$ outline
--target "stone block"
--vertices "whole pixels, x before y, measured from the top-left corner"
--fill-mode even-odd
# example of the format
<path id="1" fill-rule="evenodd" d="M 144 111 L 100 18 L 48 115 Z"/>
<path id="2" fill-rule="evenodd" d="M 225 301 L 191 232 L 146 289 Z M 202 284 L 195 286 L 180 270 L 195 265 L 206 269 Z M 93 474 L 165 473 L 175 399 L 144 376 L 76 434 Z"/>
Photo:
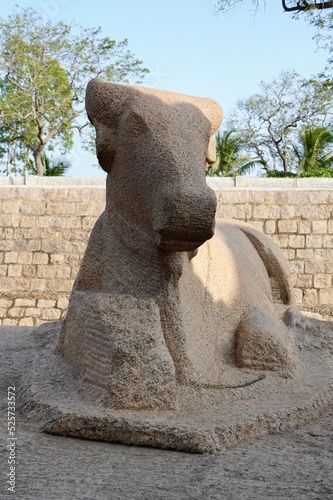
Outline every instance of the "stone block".
<path id="1" fill-rule="evenodd" d="M 6 318 L 2 320 L 2 326 L 17 326 L 18 322 L 18 320 L 16 319 Z"/>
<path id="2" fill-rule="evenodd" d="M 8 252 L 12 250 L 14 246 L 14 242 L 11 240 L 6 240 L 0 239 L 0 251 L 4 252 Z"/>
<path id="3" fill-rule="evenodd" d="M 311 288 L 315 287 L 316 289 L 316 285 L 313 284 L 313 275 L 311 274 L 296 274 L 298 275 L 293 275 L 292 278 L 293 283 L 296 288 Z"/>
<path id="4" fill-rule="evenodd" d="M 20 204 L 21 203 L 17 200 L 12 200 L 8 201 L 3 201 L 1 207 L 1 213 L 4 214 L 11 214 L 9 215 L 15 214 L 19 212 Z"/>
<path id="5" fill-rule="evenodd" d="M 20 264 L 9 264 L 8 267 L 8 271 L 7 275 L 10 277 L 21 277 L 22 275 L 22 265 Z"/>
<path id="6" fill-rule="evenodd" d="M 294 288 L 294 295 L 295 303 L 301 305 L 303 302 L 303 290 L 298 288 Z"/>
<path id="7" fill-rule="evenodd" d="M 6 189 L 2 188 L 0 190 L 0 200 L 6 200 L 13 199 L 17 199 L 17 192 L 16 188 L 10 187 L 9 186 L 5 188 Z"/>
<path id="8" fill-rule="evenodd" d="M 316 306 L 318 303 L 318 293 L 317 289 L 305 289 L 303 295 L 303 304 L 307 306 Z"/>
<path id="9" fill-rule="evenodd" d="M 7 314 L 9 318 L 19 318 L 23 317 L 24 313 L 24 308 L 16 307 L 15 307 L 8 310 Z"/>
<path id="10" fill-rule="evenodd" d="M 29 278 L 33 278 L 36 276 L 37 268 L 36 266 L 32 265 L 24 265 L 22 271 L 22 276 L 25 277 Z"/>
<path id="11" fill-rule="evenodd" d="M 264 232 L 264 221 L 262 221 L 252 220 L 251 222 L 251 226 L 257 229 L 262 232 Z"/>
<path id="12" fill-rule="evenodd" d="M 76 209 L 75 213 L 79 216 L 93 216 L 98 217 L 100 213 L 101 212 L 97 212 L 96 214 L 96 207 L 97 206 L 88 204 L 85 202 L 81 203 L 77 203 Z"/>
<path id="13" fill-rule="evenodd" d="M 32 308 L 26 308 L 25 311 L 25 317 L 39 317 L 41 313 L 39 308 L 35 307 L 30 307 Z"/>
<path id="14" fill-rule="evenodd" d="M 296 255 L 297 259 L 304 259 L 304 260 L 308 259 L 312 259 L 314 256 L 314 250 L 312 249 L 297 249 L 296 251 Z"/>
<path id="15" fill-rule="evenodd" d="M 81 218 L 81 224 L 82 228 L 88 231 L 91 231 L 93 227 L 96 222 L 96 217 L 92 216 L 85 216 Z"/>
<path id="16" fill-rule="evenodd" d="M 62 310 L 67 310 L 69 301 L 67 297 L 63 297 L 59 299 L 58 298 L 57 304 L 57 308 L 61 309 Z"/>
<path id="17" fill-rule="evenodd" d="M 51 254 L 50 257 L 50 263 L 55 265 L 59 265 L 63 264 L 65 260 L 65 256 L 61 254 Z"/>
<path id="18" fill-rule="evenodd" d="M 308 194 L 310 203 L 314 205 L 331 203 L 330 202 L 330 191 L 326 190 L 311 190 L 310 188 Z M 313 210 L 316 210 L 316 207 L 313 207 Z"/>
<path id="19" fill-rule="evenodd" d="M 18 253 L 17 263 L 20 264 L 31 264 L 32 262 L 33 256 L 32 252 L 24 251 Z"/>
<path id="20" fill-rule="evenodd" d="M 314 249 L 314 258 L 317 259 L 321 260 L 325 262 L 330 263 L 331 267 L 333 264 L 333 254 L 331 248 L 321 247 L 323 248 Z M 331 269 L 332 271 L 332 266 Z"/>
<path id="21" fill-rule="evenodd" d="M 256 219 L 269 219 L 270 217 L 270 207 L 266 205 L 257 205 L 253 207 L 253 217 Z"/>
<path id="22" fill-rule="evenodd" d="M 300 216 L 303 218 L 301 219 L 310 220 L 313 218 L 314 213 L 313 206 L 311 205 L 302 205 L 301 207 L 301 211 Z"/>
<path id="23" fill-rule="evenodd" d="M 299 260 L 293 260 L 289 262 L 290 268 L 292 273 L 304 273 L 304 268 L 305 264 L 303 261 Z"/>
<path id="24" fill-rule="evenodd" d="M 238 204 L 243 204 L 247 203 L 249 198 L 249 194 L 248 190 L 238 189 L 236 189 L 231 191 L 231 203 Z"/>
<path id="25" fill-rule="evenodd" d="M 49 321 L 56 321 L 60 319 L 61 315 L 61 311 L 57 309 L 43 309 L 41 310 L 41 314 L 40 316 L 42 320 Z"/>
<path id="26" fill-rule="evenodd" d="M 33 254 L 33 258 L 32 260 L 33 264 L 43 265 L 47 265 L 49 262 L 49 256 L 47 253 L 41 252 L 37 252 Z"/>
<path id="27" fill-rule="evenodd" d="M 270 219 L 277 220 L 281 218 L 281 207 L 278 205 L 270 205 Z"/>
<path id="28" fill-rule="evenodd" d="M 326 248 L 333 248 L 333 235 L 324 235 L 323 238 L 323 247 Z"/>
<path id="29" fill-rule="evenodd" d="M 311 232 L 311 221 L 309 220 L 300 220 L 299 222 L 298 233 L 301 234 L 310 234 Z"/>
<path id="30" fill-rule="evenodd" d="M 34 321 L 32 317 L 26 318 L 28 317 L 24 317 L 19 320 L 19 326 L 27 326 L 29 327 L 34 326 Z"/>
<path id="31" fill-rule="evenodd" d="M 294 205 L 288 206 L 290 205 L 282 205 L 281 208 L 281 219 L 285 219 L 289 220 L 295 217 L 296 215 L 296 211 L 298 207 Z"/>
<path id="32" fill-rule="evenodd" d="M 45 213 L 48 215 L 74 215 L 76 212 L 76 205 L 75 201 L 73 202 L 64 202 L 60 203 L 56 202 L 51 203 L 47 203 Z"/>
<path id="33" fill-rule="evenodd" d="M 319 290 L 319 303 L 322 305 L 333 305 L 333 288 L 326 288 L 328 289 L 323 289 Z"/>
<path id="34" fill-rule="evenodd" d="M 309 234 L 311 235 L 306 235 L 306 248 L 321 248 L 323 243 L 323 239 L 321 235 L 315 235 Z"/>
<path id="35" fill-rule="evenodd" d="M 56 304 L 56 302 L 55 300 L 51 300 L 39 299 L 37 302 L 37 308 L 54 308 Z"/>
<path id="36" fill-rule="evenodd" d="M 283 251 L 283 253 L 287 260 L 294 260 L 296 257 L 296 251 L 294 249 L 286 248 L 281 250 Z"/>
<path id="37" fill-rule="evenodd" d="M 269 234 L 270 235 L 275 233 L 276 231 L 276 221 L 274 220 L 266 220 L 264 224 L 264 230 L 265 234 Z"/>
<path id="38" fill-rule="evenodd" d="M 313 260 L 309 260 L 305 261 L 305 273 L 314 274 L 318 274 L 325 273 L 325 265 L 323 261 L 319 259 L 311 259 Z"/>
<path id="39" fill-rule="evenodd" d="M 8 265 L 0 265 L 0 276 L 2 277 L 7 276 L 8 270 Z"/>
<path id="40" fill-rule="evenodd" d="M 305 247 L 305 236 L 301 235 L 290 235 L 289 238 L 289 244 L 290 248 L 294 248 L 296 249 Z"/>
<path id="41" fill-rule="evenodd" d="M 247 204 L 239 204 L 234 206 L 234 218 L 245 221 L 250 220 L 252 217 L 252 206 Z"/>
<path id="42" fill-rule="evenodd" d="M 37 274 L 36 274 L 38 278 L 51 278 L 51 279 L 56 277 L 56 267 L 51 265 L 37 265 Z"/>
<path id="43" fill-rule="evenodd" d="M 312 223 L 312 233 L 315 234 L 326 234 L 327 232 L 327 221 L 325 220 L 313 220 Z"/>
<path id="44" fill-rule="evenodd" d="M 330 288 L 332 285 L 332 274 L 315 274 L 314 277 L 314 288 Z"/>
<path id="45" fill-rule="evenodd" d="M 266 203 L 266 199 L 265 194 L 263 190 L 254 190 L 254 189 L 248 191 L 248 198 L 251 203 L 256 204 L 260 204 L 264 205 Z"/>
<path id="46" fill-rule="evenodd" d="M 27 246 L 27 250 L 34 251 L 34 252 L 36 251 L 37 252 L 41 250 L 41 246 L 42 244 L 40 240 L 38 239 L 31 239 L 30 241 L 29 239 Z"/>
<path id="47" fill-rule="evenodd" d="M 297 233 L 297 221 L 295 220 L 289 219 L 291 220 L 278 220 L 278 229 L 279 233 Z"/>
<path id="48" fill-rule="evenodd" d="M 70 292 L 72 288 L 73 282 L 73 280 L 69 279 L 62 279 L 58 278 L 56 279 L 47 279 L 47 284 L 46 288 L 55 292 Z"/>
<path id="49" fill-rule="evenodd" d="M 13 301 L 12 299 L 0 298 L 0 307 L 3 308 L 7 309 L 11 307 L 13 303 Z"/>
<path id="50" fill-rule="evenodd" d="M 67 279 L 71 277 L 71 269 L 70 267 L 60 266 L 56 266 L 55 269 L 56 272 L 55 275 L 56 278 L 60 278 Z"/>
<path id="51" fill-rule="evenodd" d="M 24 215 L 26 220 L 28 218 L 25 216 L 37 216 L 42 217 L 45 213 L 45 201 L 40 201 L 34 200 L 30 202 L 21 202 L 19 208 L 19 213 Z"/>
<path id="52" fill-rule="evenodd" d="M 13 220 L 11 215 L 9 214 L 4 214 L 0 213 L 0 227 L 13 227 Z"/>
<path id="53" fill-rule="evenodd" d="M 36 303 L 36 300 L 34 299 L 17 298 L 14 302 L 15 307 L 35 307 Z"/>
<path id="54" fill-rule="evenodd" d="M 7 313 L 7 309 L 5 308 L 1 308 L 0 306 L 0 317 L 1 319 L 4 318 L 4 317 Z M 2 324 L 1 322 L 0 324 Z"/>
<path id="55" fill-rule="evenodd" d="M 4 263 L 9 264 L 16 264 L 18 259 L 18 252 L 6 252 L 5 255 L 4 259 Z"/>
<path id="56" fill-rule="evenodd" d="M 282 190 L 277 190 L 273 192 L 274 198 L 274 203 L 284 206 L 288 203 L 289 199 L 288 198 L 288 191 Z"/>
<path id="57" fill-rule="evenodd" d="M 44 291 L 46 288 L 46 280 L 44 279 L 38 278 L 34 278 L 33 280 L 32 278 L 30 284 L 31 282 L 30 289 L 32 291 Z M 52 291 L 52 288 L 51 289 Z"/>
<path id="58" fill-rule="evenodd" d="M 289 190 L 288 193 L 288 205 L 305 205 L 309 202 L 308 191 L 307 189 L 301 190 L 303 189 L 298 189 L 300 190 Z"/>

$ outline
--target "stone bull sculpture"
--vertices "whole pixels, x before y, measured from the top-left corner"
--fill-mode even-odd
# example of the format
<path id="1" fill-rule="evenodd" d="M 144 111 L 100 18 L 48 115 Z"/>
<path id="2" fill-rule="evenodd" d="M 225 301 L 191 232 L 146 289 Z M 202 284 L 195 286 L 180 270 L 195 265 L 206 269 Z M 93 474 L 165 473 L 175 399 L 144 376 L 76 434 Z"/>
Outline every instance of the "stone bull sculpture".
<path id="1" fill-rule="evenodd" d="M 86 101 L 87 113 L 96 130 L 96 144 L 99 163 L 107 173 L 106 208 L 93 229 L 70 299 L 68 312 L 56 349 L 73 367 L 82 380 L 105 389 L 104 405 L 116 409 L 174 409 L 177 404 L 177 388 L 184 386 L 211 388 L 227 387 L 231 378 L 243 373 L 253 378 L 254 370 L 275 371 L 290 377 L 298 367 L 292 335 L 281 319 L 292 303 L 292 291 L 286 262 L 279 248 L 265 235 L 243 223 L 215 219 L 216 197 L 205 181 L 205 165 L 214 160 L 214 144 L 212 138 L 221 121 L 222 111 L 215 101 L 139 87 L 121 85 L 95 79 L 88 84 Z"/>

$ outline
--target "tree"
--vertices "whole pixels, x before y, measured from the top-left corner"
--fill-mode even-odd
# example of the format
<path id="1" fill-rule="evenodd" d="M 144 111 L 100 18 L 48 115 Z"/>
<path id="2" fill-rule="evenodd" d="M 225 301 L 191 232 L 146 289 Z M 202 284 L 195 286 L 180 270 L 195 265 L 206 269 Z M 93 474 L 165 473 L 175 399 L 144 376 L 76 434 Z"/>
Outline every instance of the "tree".
<path id="1" fill-rule="evenodd" d="M 88 81 L 95 77 L 103 77 L 113 81 L 126 83 L 131 82 L 140 83 L 148 72 L 127 48 L 128 40 L 117 42 L 101 35 L 101 28 L 82 28 L 73 24 L 44 22 L 40 13 L 28 7 L 11 15 L 5 20 L 0 18 L 0 143 L 15 144 L 23 156 L 27 154 L 32 155 L 37 175 L 43 175 L 45 168 L 42 161 L 42 156 L 46 149 L 53 149 L 58 146 L 63 154 L 72 147 L 74 128 L 81 133 L 88 125 L 88 121 L 83 119 L 85 87 Z"/>
<path id="2" fill-rule="evenodd" d="M 325 127 L 319 127 L 307 126 L 299 134 L 299 144 L 294 147 L 295 154 L 298 161 L 297 172 L 297 176 L 316 176 L 333 177 L 333 131 Z"/>
<path id="3" fill-rule="evenodd" d="M 243 138 L 248 152 L 261 160 L 261 164 L 266 173 L 272 170 L 282 170 L 286 172 L 291 172 L 296 169 L 296 160 L 293 145 L 297 140 L 297 127 L 308 125 L 325 125 L 331 121 L 333 109 L 332 104 L 332 83 L 328 80 L 303 79 L 296 72 L 284 72 L 268 83 L 260 82 L 261 92 L 243 100 L 238 101 L 236 109 L 231 115 L 233 117 L 226 122 L 226 126 L 236 131 Z"/>
<path id="4" fill-rule="evenodd" d="M 318 0 L 281 0 L 282 9 L 286 12 L 298 12 L 321 11 L 333 8 L 333 0 L 322 1 Z M 217 8 L 218 12 L 225 12 L 243 4 L 244 0 L 219 0 L 217 3 Z M 261 6 L 266 7 L 266 0 L 251 0 L 251 4 L 256 12 Z"/>
<path id="5" fill-rule="evenodd" d="M 70 162 L 65 158 L 50 158 L 43 153 L 41 159 L 45 169 L 44 176 L 64 176 L 70 167 Z M 36 169 L 34 163 L 30 160 L 26 168 L 27 173 L 31 174 L 36 175 Z"/>
<path id="6" fill-rule="evenodd" d="M 222 133 L 218 132 L 216 135 L 216 160 L 206 171 L 207 176 L 216 177 L 214 176 L 227 177 L 246 174 L 255 168 L 262 161 L 250 157 L 244 153 L 244 142 L 242 138 L 232 130 L 227 130 Z"/>

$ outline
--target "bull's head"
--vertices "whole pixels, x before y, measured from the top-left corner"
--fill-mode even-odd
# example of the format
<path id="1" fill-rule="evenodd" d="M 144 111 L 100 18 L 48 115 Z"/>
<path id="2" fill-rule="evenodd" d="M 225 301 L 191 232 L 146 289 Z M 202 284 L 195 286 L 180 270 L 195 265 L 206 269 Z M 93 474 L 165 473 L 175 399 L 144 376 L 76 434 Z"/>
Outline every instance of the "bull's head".
<path id="1" fill-rule="evenodd" d="M 215 149 L 212 137 L 220 124 L 222 116 L 221 108 L 215 101 L 141 87 L 115 84 L 102 80 L 92 80 L 87 87 L 86 107 L 89 118 L 96 129 L 96 144 L 99 163 L 108 174 L 107 187 L 107 209 L 116 210 L 122 214 L 128 222 L 134 224 L 147 232 L 155 234 L 157 246 L 164 251 L 192 251 L 213 236 L 216 205 L 215 193 L 207 186 L 205 178 L 205 166 L 215 160 Z"/>

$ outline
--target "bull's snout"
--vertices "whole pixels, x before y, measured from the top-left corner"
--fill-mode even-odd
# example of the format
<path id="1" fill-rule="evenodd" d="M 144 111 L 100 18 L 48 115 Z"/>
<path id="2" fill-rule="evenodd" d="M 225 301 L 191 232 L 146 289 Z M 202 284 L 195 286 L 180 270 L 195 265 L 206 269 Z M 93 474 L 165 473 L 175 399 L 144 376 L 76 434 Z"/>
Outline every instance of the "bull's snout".
<path id="1" fill-rule="evenodd" d="M 195 192 L 180 192 L 169 195 L 166 193 L 158 198 L 157 205 L 154 228 L 157 239 L 158 248 L 164 251 L 193 251 L 213 236 L 215 224 L 216 198 L 214 191 L 207 187 Z"/>

